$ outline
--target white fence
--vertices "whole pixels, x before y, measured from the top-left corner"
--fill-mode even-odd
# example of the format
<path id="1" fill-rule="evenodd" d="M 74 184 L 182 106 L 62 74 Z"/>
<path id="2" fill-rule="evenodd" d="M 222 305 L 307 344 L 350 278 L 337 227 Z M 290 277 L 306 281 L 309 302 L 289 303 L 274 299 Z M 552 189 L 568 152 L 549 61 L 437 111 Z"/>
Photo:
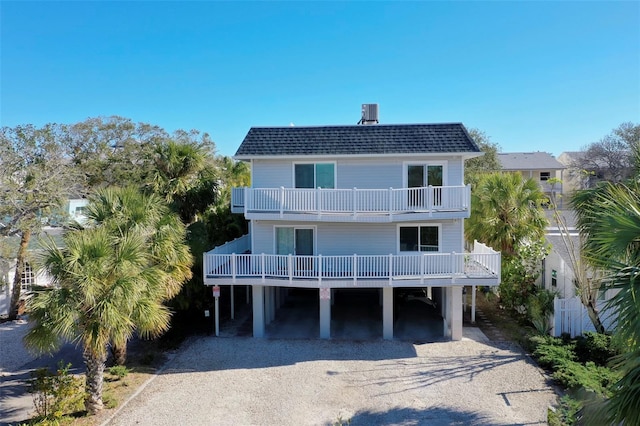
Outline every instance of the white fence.
<path id="1" fill-rule="evenodd" d="M 556 298 L 554 301 L 554 317 L 552 333 L 553 336 L 559 336 L 565 333 L 573 337 L 579 336 L 586 332 L 595 330 L 587 312 L 579 297 L 563 299 Z M 600 314 L 600 318 L 606 330 L 611 331 L 615 324 L 615 313 L 605 309 L 606 301 L 602 300 L 597 302 L 597 308 Z"/>
<path id="2" fill-rule="evenodd" d="M 385 189 L 332 189 L 266 188 L 232 188 L 232 209 L 237 212 L 241 209 L 252 212 L 307 213 L 314 213 L 319 215 L 324 213 L 333 214 L 384 214 L 389 215 L 410 212 L 455 211 L 467 211 L 470 207 L 470 186 L 432 186 L 419 188 Z"/>

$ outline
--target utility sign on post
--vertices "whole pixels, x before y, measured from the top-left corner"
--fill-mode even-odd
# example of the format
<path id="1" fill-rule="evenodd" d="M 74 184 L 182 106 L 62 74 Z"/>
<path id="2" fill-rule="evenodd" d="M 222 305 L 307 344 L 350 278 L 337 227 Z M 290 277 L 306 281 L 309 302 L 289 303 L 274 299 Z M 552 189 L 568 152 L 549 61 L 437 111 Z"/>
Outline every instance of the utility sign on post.
<path id="1" fill-rule="evenodd" d="M 217 298 L 220 297 L 220 287 L 218 286 L 213 286 L 212 289 L 213 293 L 213 297 Z"/>
<path id="2" fill-rule="evenodd" d="M 331 298 L 331 289 L 329 288 L 320 288 L 320 299 L 323 300 L 330 300 Z"/>

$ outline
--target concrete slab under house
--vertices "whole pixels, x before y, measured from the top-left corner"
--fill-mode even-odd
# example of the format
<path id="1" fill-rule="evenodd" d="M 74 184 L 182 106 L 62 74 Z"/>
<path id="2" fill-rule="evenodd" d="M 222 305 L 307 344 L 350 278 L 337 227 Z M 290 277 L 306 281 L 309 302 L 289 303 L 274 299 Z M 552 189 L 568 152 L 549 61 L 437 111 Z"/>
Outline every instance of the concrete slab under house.
<path id="1" fill-rule="evenodd" d="M 239 286 L 252 308 L 254 337 L 295 337 L 308 338 L 458 340 L 462 338 L 464 287 L 495 286 L 500 282 L 501 254 L 477 241 L 465 252 L 464 221 L 470 214 L 470 186 L 464 184 L 464 161 L 483 154 L 461 123 L 378 125 L 377 104 L 366 104 L 359 125 L 298 127 L 255 127 L 250 129 L 234 158 L 251 163 L 252 187 L 232 189 L 232 211 L 243 215 L 249 222 L 249 234 L 204 253 L 203 268 L 204 283 L 208 286 L 230 286 L 231 304 Z"/>

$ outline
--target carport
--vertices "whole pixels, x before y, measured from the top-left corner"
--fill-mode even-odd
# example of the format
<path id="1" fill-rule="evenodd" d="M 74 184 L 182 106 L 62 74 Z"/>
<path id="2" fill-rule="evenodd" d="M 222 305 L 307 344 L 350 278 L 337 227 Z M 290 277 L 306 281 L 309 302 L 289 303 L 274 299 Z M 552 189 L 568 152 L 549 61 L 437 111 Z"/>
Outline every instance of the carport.
<path id="1" fill-rule="evenodd" d="M 317 338 L 322 335 L 320 328 L 321 306 L 324 301 L 330 317 L 329 337 L 334 339 L 357 340 L 369 340 L 383 338 L 383 288 L 331 289 L 330 300 L 322 301 L 319 289 L 297 288 L 284 288 L 274 287 L 265 294 L 265 321 L 264 336 L 270 338 Z M 442 340 L 445 334 L 441 306 L 437 301 L 443 292 L 441 288 L 395 288 L 393 292 L 393 335 L 396 339 L 430 341 Z"/>

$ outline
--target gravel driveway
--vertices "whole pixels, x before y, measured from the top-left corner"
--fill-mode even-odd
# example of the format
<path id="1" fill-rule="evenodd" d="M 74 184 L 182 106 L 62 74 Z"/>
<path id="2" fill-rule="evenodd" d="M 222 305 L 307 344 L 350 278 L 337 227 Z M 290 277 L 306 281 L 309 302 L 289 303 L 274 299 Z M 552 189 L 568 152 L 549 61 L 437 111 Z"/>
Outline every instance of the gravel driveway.
<path id="1" fill-rule="evenodd" d="M 306 340 L 265 340 L 249 338 L 223 338 L 203 337 L 193 341 L 176 356 L 163 372 L 117 413 L 110 425 L 330 425 L 340 420 L 351 420 L 351 425 L 485 425 L 546 424 L 546 408 L 555 401 L 555 395 L 538 368 L 519 351 L 466 339 L 458 342 L 418 344 L 396 341 L 375 341 L 361 342 Z"/>

